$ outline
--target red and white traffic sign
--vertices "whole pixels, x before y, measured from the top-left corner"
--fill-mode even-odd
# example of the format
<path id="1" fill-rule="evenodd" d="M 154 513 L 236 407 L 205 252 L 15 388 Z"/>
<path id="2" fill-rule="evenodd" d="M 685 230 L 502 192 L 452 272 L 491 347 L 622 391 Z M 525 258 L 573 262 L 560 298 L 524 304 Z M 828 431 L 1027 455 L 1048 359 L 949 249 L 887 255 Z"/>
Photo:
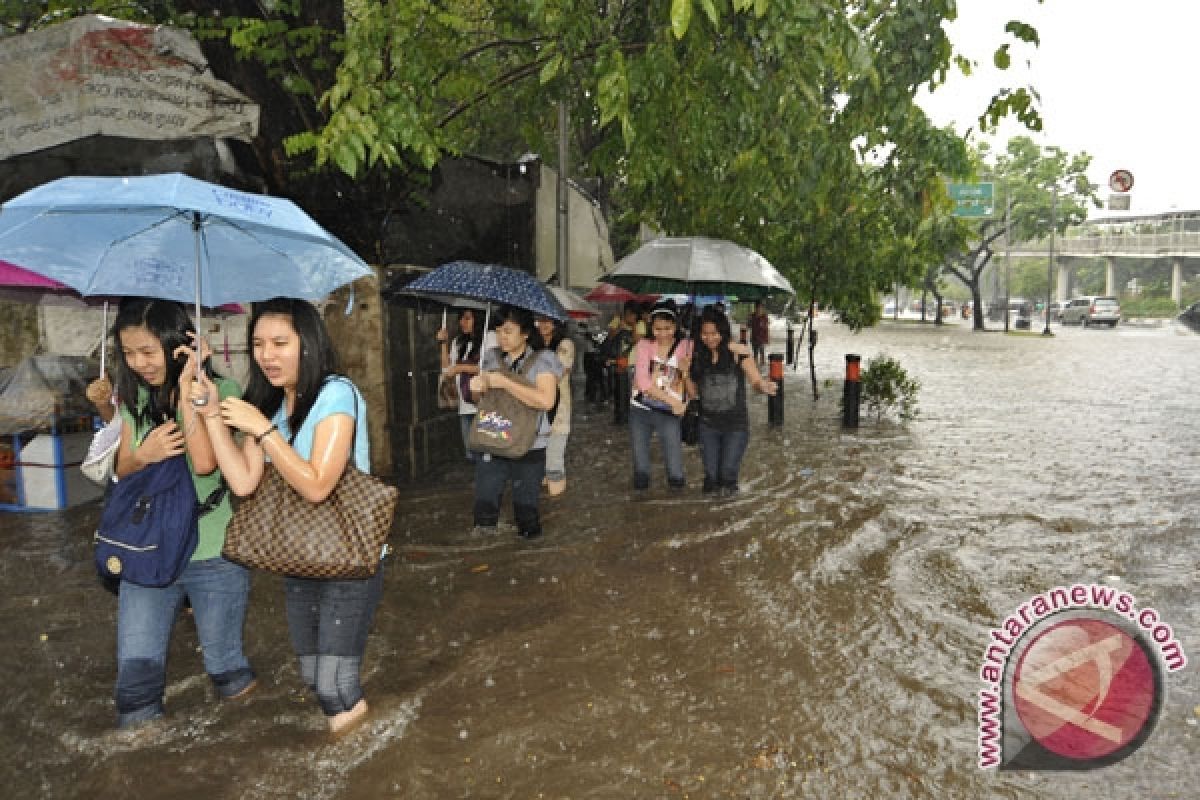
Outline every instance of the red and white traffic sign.
<path id="1" fill-rule="evenodd" d="M 1132 174 L 1129 170 L 1123 169 L 1117 169 L 1112 172 L 1109 179 L 1109 185 L 1112 190 L 1116 192 L 1123 193 L 1130 191 L 1134 183 L 1134 179 Z"/>

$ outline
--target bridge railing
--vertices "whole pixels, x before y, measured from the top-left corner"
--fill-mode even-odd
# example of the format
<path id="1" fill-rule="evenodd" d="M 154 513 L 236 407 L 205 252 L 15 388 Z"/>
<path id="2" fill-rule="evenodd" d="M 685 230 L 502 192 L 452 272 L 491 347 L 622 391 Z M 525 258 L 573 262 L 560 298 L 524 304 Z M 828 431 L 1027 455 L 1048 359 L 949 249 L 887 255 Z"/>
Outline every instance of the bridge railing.
<path id="1" fill-rule="evenodd" d="M 1134 233 L 1093 235 L 1077 237 L 1055 237 L 1055 253 L 1062 256 L 1131 256 L 1136 257 L 1179 256 L 1200 257 L 1200 232 L 1161 232 L 1157 233 Z M 1013 255 L 1047 254 L 1049 247 L 1048 238 L 1037 241 L 1012 242 L 1011 250 Z M 993 247 L 993 252 L 1004 252 L 1005 244 L 1002 238 Z"/>

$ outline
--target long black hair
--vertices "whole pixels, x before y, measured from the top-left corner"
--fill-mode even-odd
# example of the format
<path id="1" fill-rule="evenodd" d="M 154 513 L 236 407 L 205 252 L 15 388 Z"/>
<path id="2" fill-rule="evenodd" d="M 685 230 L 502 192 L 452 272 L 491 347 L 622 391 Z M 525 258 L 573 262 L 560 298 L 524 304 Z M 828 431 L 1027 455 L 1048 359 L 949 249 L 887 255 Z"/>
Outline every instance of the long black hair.
<path id="1" fill-rule="evenodd" d="M 322 386 L 329 376 L 337 373 L 337 356 L 327 329 L 317 309 L 308 301 L 278 297 L 253 305 L 247 328 L 247 341 L 253 343 L 255 329 L 262 316 L 275 315 L 287 317 L 299 338 L 301 347 L 294 409 L 288 420 L 288 426 L 293 433 L 298 431 L 312 407 Z M 256 360 L 251 358 L 249 376 L 244 398 L 270 419 L 284 402 L 284 390 L 270 383 Z"/>
<path id="2" fill-rule="evenodd" d="M 463 358 L 470 358 L 477 362 L 481 357 L 480 352 L 484 334 L 483 328 L 484 322 L 479 312 L 473 309 L 464 309 L 459 312 L 460 324 L 463 315 L 471 313 L 473 321 L 471 334 L 461 332 L 461 323 L 459 332 L 453 341 L 456 363 L 464 363 Z"/>
<path id="3" fill-rule="evenodd" d="M 714 325 L 720 337 L 720 342 L 717 348 L 717 367 L 726 367 L 733 362 L 733 354 L 729 347 L 732 337 L 731 327 L 727 316 L 714 306 L 710 305 L 704 308 L 698 320 L 696 342 L 697 354 L 692 363 L 700 365 L 702 369 L 707 368 L 712 364 L 712 352 L 704 343 L 701 335 L 704 323 L 709 323 Z"/>
<path id="4" fill-rule="evenodd" d="M 566 336 L 566 323 L 547 317 L 553 326 L 550 338 L 548 339 L 541 335 L 540 329 L 536 330 L 536 338 L 540 344 L 535 345 L 535 349 L 545 349 L 556 351 L 559 345 Z"/>
<path id="5" fill-rule="evenodd" d="M 195 327 L 184 306 L 177 302 L 131 296 L 121 301 L 111 331 L 114 344 L 115 375 L 118 400 L 130 411 L 138 428 L 147 424 L 156 425 L 175 418 L 178 402 L 178 381 L 185 359 L 172 356 L 179 346 L 195 347 L 189 335 L 195 332 Z M 166 373 L 163 384 L 158 387 L 149 386 L 128 364 L 120 339 L 121 332 L 135 328 L 145 328 L 159 343 L 163 349 Z M 148 392 L 149 400 L 143 407 L 138 405 L 138 389 L 143 386 Z M 202 368 L 210 378 L 215 376 L 207 359 Z"/>

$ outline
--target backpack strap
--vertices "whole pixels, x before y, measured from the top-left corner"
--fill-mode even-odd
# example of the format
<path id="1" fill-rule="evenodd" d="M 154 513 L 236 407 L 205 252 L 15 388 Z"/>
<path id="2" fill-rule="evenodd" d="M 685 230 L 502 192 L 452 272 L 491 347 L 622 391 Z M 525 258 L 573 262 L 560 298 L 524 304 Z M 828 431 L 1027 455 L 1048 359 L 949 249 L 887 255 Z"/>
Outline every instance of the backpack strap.
<path id="1" fill-rule="evenodd" d="M 218 486 L 206 497 L 204 501 L 198 504 L 197 511 L 198 516 L 203 516 L 211 512 L 217 508 L 223 500 L 228 491 L 223 476 Z"/>

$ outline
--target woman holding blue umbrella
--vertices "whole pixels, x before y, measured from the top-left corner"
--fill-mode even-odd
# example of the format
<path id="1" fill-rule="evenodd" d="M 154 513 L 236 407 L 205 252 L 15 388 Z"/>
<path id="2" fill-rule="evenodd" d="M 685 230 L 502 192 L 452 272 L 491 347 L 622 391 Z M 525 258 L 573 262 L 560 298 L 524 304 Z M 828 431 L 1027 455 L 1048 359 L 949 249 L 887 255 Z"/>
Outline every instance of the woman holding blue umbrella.
<path id="1" fill-rule="evenodd" d="M 458 387 L 458 413 L 466 460 L 474 465 L 479 455 L 470 448 L 468 440 L 470 425 L 477 410 L 466 389 L 471 377 L 478 373 L 484 335 L 482 319 L 476 310 L 468 308 L 460 311 L 458 320 L 459 334 L 452 339 L 445 325 L 437 331 L 436 338 L 439 343 L 443 375 L 450 377 Z"/>
<path id="2" fill-rule="evenodd" d="M 223 698 L 241 697 L 253 689 L 256 677 L 243 651 L 242 635 L 250 585 L 249 571 L 221 557 L 225 530 L 233 514 L 208 434 L 196 408 L 186 400 L 196 371 L 191 347 L 196 332 L 183 306 L 174 302 L 130 297 L 121 303 L 112 331 L 116 341 L 115 370 L 123 420 L 115 473 L 121 479 L 160 461 L 186 453 L 197 496 L 206 508 L 199 520 L 199 542 L 186 567 L 175 581 L 164 587 L 142 586 L 122 578 L 118 596 L 116 701 L 119 727 L 127 727 L 162 716 L 168 646 L 174 623 L 185 600 L 191 603 L 206 670 Z M 235 397 L 241 392 L 235 382 L 201 370 L 216 397 Z"/>
<path id="3" fill-rule="evenodd" d="M 486 538 L 496 535 L 502 498 L 506 485 L 511 482 L 514 514 L 519 535 L 528 540 L 543 535 L 539 512 L 539 497 L 546 466 L 546 448 L 550 438 L 550 426 L 545 413 L 554 406 L 562 367 L 554 350 L 539 349 L 541 338 L 535 327 L 533 311 L 505 305 L 495 315 L 498 325 L 495 330 L 498 346 L 484 353 L 480 374 L 470 379 L 471 389 L 478 397 L 490 392 L 506 392 L 525 406 L 538 410 L 536 437 L 530 449 L 520 457 L 508 458 L 484 452 L 475 469 L 474 536 Z M 516 381 L 502 366 L 525 376 L 528 383 Z"/>
<path id="4" fill-rule="evenodd" d="M 217 404 L 214 387 L 202 380 L 195 391 L 217 458 L 232 490 L 241 497 L 254 493 L 262 482 L 268 461 L 288 485 L 309 502 L 320 503 L 329 497 L 351 460 L 360 471 L 369 472 L 367 409 L 360 393 L 349 380 L 337 374 L 337 357 L 327 330 L 317 310 L 308 301 L 277 298 L 255 305 L 248 324 L 253 357 L 245 400 L 230 397 Z M 285 577 L 287 624 L 304 683 L 314 692 L 332 732 L 342 733 L 366 717 L 367 705 L 360 680 L 361 664 L 371 623 L 382 592 L 383 569 L 381 564 L 371 578 L 322 580 Z M 230 428 L 243 434 L 241 444 L 234 442 Z"/>

